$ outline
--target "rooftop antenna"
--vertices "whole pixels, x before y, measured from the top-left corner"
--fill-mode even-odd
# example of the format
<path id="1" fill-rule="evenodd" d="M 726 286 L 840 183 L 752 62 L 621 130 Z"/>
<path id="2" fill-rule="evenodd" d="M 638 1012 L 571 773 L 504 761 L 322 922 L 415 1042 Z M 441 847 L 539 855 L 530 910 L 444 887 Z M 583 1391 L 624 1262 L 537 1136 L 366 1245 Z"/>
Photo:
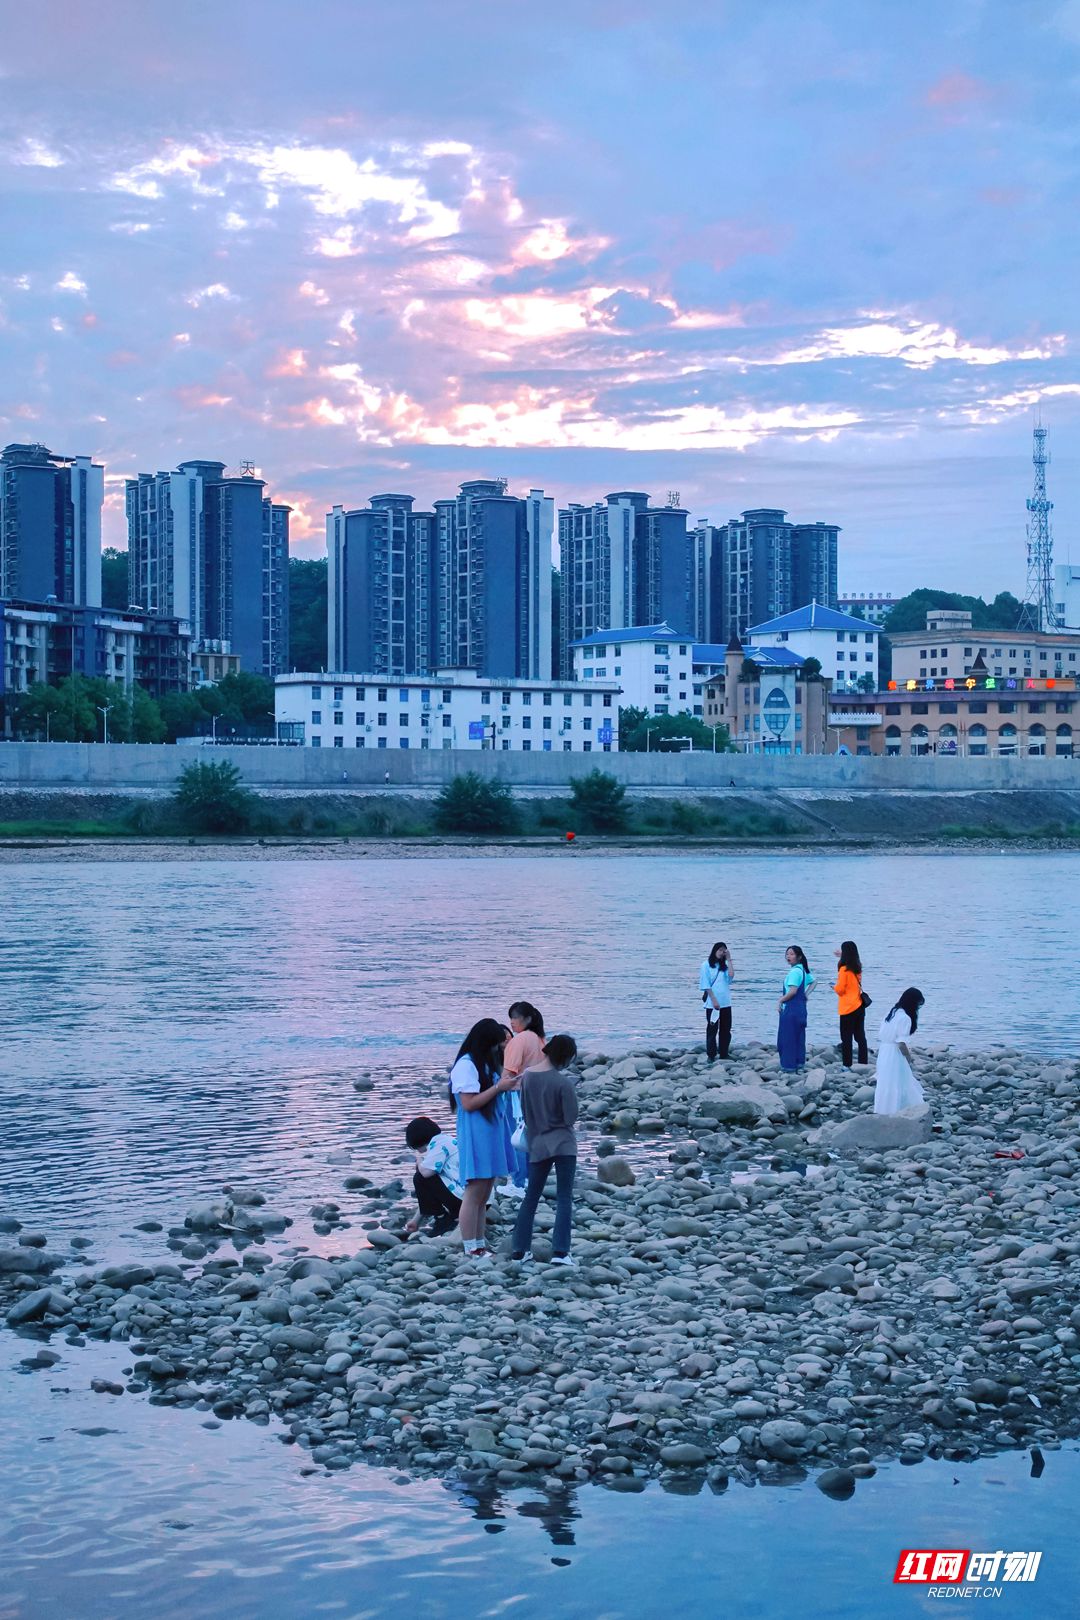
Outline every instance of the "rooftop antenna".
<path id="1" fill-rule="evenodd" d="M 1053 577 L 1053 552 L 1050 516 L 1053 504 L 1046 495 L 1046 468 L 1050 458 L 1046 446 L 1048 429 L 1041 423 L 1041 407 L 1033 433 L 1034 490 L 1026 503 L 1029 516 L 1027 527 L 1027 584 L 1018 629 L 1047 631 L 1059 628 L 1054 600 Z"/>

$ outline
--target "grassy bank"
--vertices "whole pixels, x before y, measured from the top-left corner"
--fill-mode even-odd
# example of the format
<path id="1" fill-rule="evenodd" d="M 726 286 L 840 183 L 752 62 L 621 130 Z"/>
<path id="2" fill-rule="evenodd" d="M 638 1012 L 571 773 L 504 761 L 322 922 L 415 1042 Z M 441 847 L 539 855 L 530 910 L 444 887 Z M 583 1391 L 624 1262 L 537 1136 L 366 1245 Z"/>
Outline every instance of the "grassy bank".
<path id="1" fill-rule="evenodd" d="M 598 831 L 580 822 L 567 795 L 516 797 L 514 831 L 502 835 L 480 829 L 471 838 L 451 833 L 437 824 L 435 799 L 429 796 L 355 790 L 265 791 L 254 795 L 238 837 L 271 841 L 355 840 L 373 844 L 478 843 L 510 847 L 563 842 L 568 831 L 609 847 L 664 846 L 798 845 L 842 848 L 930 844 L 949 847 L 990 845 L 1080 846 L 1080 793 L 1014 791 L 984 794 L 868 792 L 857 795 L 762 791 L 716 795 L 626 796 L 625 825 L 614 831 Z M 0 840 L 179 841 L 207 837 L 183 819 L 169 794 L 155 790 L 105 792 L 61 789 L 0 789 Z"/>

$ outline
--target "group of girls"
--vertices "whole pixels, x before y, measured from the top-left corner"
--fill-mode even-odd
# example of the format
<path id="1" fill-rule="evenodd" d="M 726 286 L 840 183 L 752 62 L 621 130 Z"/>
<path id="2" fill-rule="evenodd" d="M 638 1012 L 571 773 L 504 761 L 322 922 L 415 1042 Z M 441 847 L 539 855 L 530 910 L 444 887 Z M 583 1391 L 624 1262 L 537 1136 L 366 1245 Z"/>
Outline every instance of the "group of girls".
<path id="1" fill-rule="evenodd" d="M 875 1099 L 875 1112 L 893 1113 L 924 1101 L 923 1093 L 913 1071 L 907 1042 L 917 1029 L 918 1013 L 926 998 L 914 987 L 904 990 L 882 1022 L 879 1034 Z M 817 984 L 802 947 L 791 945 L 785 953 L 787 969 L 777 1007 L 778 1014 L 777 1047 L 782 1071 L 793 1074 L 805 1066 L 808 999 Z M 862 963 L 855 941 L 845 940 L 835 952 L 838 970 L 832 988 L 837 997 L 841 1054 L 844 1067 L 852 1068 L 855 1059 L 865 1067 L 869 1060 L 864 1018 L 872 1000 L 862 987 Z M 706 1052 L 710 1061 L 729 1058 L 732 1026 L 731 993 L 734 977 L 731 951 L 724 941 L 715 942 L 699 973 L 699 988 L 706 1015 Z"/>
<path id="2" fill-rule="evenodd" d="M 573 1084 L 564 1073 L 578 1051 L 570 1035 L 546 1036 L 542 1015 L 531 1003 L 520 1001 L 509 1007 L 509 1026 L 489 1017 L 476 1023 L 466 1035 L 450 1073 L 449 1096 L 457 1117 L 458 1167 L 462 1190 L 459 1226 L 466 1256 L 484 1262 L 494 1256 L 486 1237 L 487 1210 L 496 1182 L 505 1178 L 522 1196 L 513 1240 L 513 1259 L 531 1260 L 532 1225 L 539 1200 L 552 1168 L 556 1170 L 558 1193 L 553 1263 L 570 1264 L 571 1202 L 576 1149 L 573 1126 L 578 1114 Z"/>

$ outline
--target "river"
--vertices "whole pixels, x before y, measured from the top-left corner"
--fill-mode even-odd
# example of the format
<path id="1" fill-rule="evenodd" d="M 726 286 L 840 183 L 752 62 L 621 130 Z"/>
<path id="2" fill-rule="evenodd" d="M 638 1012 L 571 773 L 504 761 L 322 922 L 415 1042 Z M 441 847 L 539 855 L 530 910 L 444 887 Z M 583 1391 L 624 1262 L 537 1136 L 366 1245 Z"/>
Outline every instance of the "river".
<path id="1" fill-rule="evenodd" d="M 1075 1051 L 1080 1037 L 1080 1000 L 1057 959 L 1078 891 L 1080 857 L 1069 854 L 611 856 L 565 851 L 546 859 L 37 862 L 2 869 L 0 1210 L 48 1233 L 51 1248 L 87 1236 L 95 1259 L 163 1257 L 159 1237 L 133 1230 L 136 1220 L 176 1221 L 194 1197 L 232 1179 L 258 1180 L 290 1212 L 341 1192 L 348 1168 L 384 1176 L 403 1171 L 402 1120 L 442 1108 L 440 1080 L 466 1026 L 524 995 L 592 1051 L 699 1039 L 698 963 L 714 938 L 726 939 L 736 960 L 735 1038 L 771 1038 L 785 945 L 802 944 L 822 984 L 811 1005 L 810 1042 L 834 1039 L 833 948 L 846 936 L 858 940 L 876 1016 L 907 983 L 926 992 L 920 1041 L 978 1048 L 997 1040 L 1034 1051 Z M 187 1617 L 432 1614 L 700 1614 L 736 1601 L 739 1615 L 782 1613 L 796 1579 L 801 1613 L 854 1617 L 880 1605 L 908 1613 L 919 1596 L 890 1584 L 899 1546 L 1036 1544 L 1048 1549 L 1038 1585 L 1006 1591 L 1009 1607 L 1040 1615 L 1071 1613 L 1079 1560 L 1053 1522 L 1076 1510 L 1080 1464 L 1072 1449 L 1051 1455 L 1038 1482 L 1020 1455 L 956 1471 L 949 1464 L 886 1468 L 848 1503 L 829 1503 L 811 1487 L 678 1497 L 650 1487 L 645 1501 L 592 1488 L 554 1500 L 525 1490 L 488 1503 L 372 1470 L 304 1476 L 300 1457 L 254 1426 L 204 1430 L 198 1416 L 88 1394 L 90 1373 L 124 1364 L 116 1346 L 68 1349 L 53 1372 L 16 1377 L 26 1341 L 0 1332 L 0 1461 L 7 1481 L 18 1462 L 16 1506 L 0 1530 L 0 1615 L 151 1617 L 171 1606 Z M 357 1094 L 351 1080 L 368 1069 L 376 1088 Z"/>

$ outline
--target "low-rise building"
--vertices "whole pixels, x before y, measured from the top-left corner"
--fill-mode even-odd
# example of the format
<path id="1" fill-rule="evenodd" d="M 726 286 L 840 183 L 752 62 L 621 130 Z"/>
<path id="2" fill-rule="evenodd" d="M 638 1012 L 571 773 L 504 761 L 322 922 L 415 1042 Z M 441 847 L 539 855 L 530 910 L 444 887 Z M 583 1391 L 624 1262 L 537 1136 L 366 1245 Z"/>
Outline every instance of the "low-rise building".
<path id="1" fill-rule="evenodd" d="M 816 658 L 823 674 L 838 689 L 856 690 L 861 688 L 876 689 L 879 681 L 878 649 L 880 630 L 878 626 L 813 601 L 808 605 L 750 628 L 746 640 L 756 648 L 781 648 L 796 654 L 800 660 Z"/>
<path id="2" fill-rule="evenodd" d="M 704 721 L 708 726 L 724 725 L 740 753 L 792 755 L 828 752 L 827 718 L 830 683 L 820 677 L 804 678 L 801 658 L 786 649 L 744 649 L 734 636 L 726 651 L 724 671 L 704 683 Z"/>
<path id="3" fill-rule="evenodd" d="M 105 678 L 129 691 L 137 684 L 155 698 L 189 689 L 191 669 L 191 635 L 185 620 L 84 605 L 0 599 L 0 695 L 15 695 L 40 682 L 55 685 L 71 674 Z"/>
<path id="4" fill-rule="evenodd" d="M 970 611 L 950 609 L 928 611 L 926 631 L 898 632 L 889 635 L 892 652 L 892 675 L 898 682 L 951 679 L 961 679 L 971 674 L 978 659 L 982 661 L 989 676 L 994 679 L 1041 680 L 1080 676 L 1080 631 L 1060 632 L 973 629 Z"/>
<path id="5" fill-rule="evenodd" d="M 230 642 L 203 638 L 193 644 L 191 655 L 191 685 L 193 689 L 217 684 L 228 675 L 234 675 L 240 672 L 240 655 L 232 652 Z"/>
<path id="6" fill-rule="evenodd" d="M 619 746 L 618 717 L 620 690 L 617 681 L 572 682 L 482 678 L 474 671 L 454 668 L 422 676 L 294 673 L 277 677 L 275 684 L 275 717 L 279 736 L 315 747 L 398 749 L 487 749 L 547 752 L 616 752 Z"/>
<path id="7" fill-rule="evenodd" d="M 571 644 L 575 682 L 586 684 L 613 680 L 621 689 L 620 705 L 641 709 L 653 715 L 693 712 L 695 699 L 693 672 L 695 643 L 690 635 L 677 632 L 667 622 L 615 630 L 598 631 Z"/>
<path id="8" fill-rule="evenodd" d="M 832 695 L 828 722 L 833 751 L 906 757 L 934 754 L 980 757 L 1076 757 L 1080 696 L 1075 677 L 998 677 L 977 660 L 966 677 L 890 680 L 885 691 L 869 696 Z"/>

